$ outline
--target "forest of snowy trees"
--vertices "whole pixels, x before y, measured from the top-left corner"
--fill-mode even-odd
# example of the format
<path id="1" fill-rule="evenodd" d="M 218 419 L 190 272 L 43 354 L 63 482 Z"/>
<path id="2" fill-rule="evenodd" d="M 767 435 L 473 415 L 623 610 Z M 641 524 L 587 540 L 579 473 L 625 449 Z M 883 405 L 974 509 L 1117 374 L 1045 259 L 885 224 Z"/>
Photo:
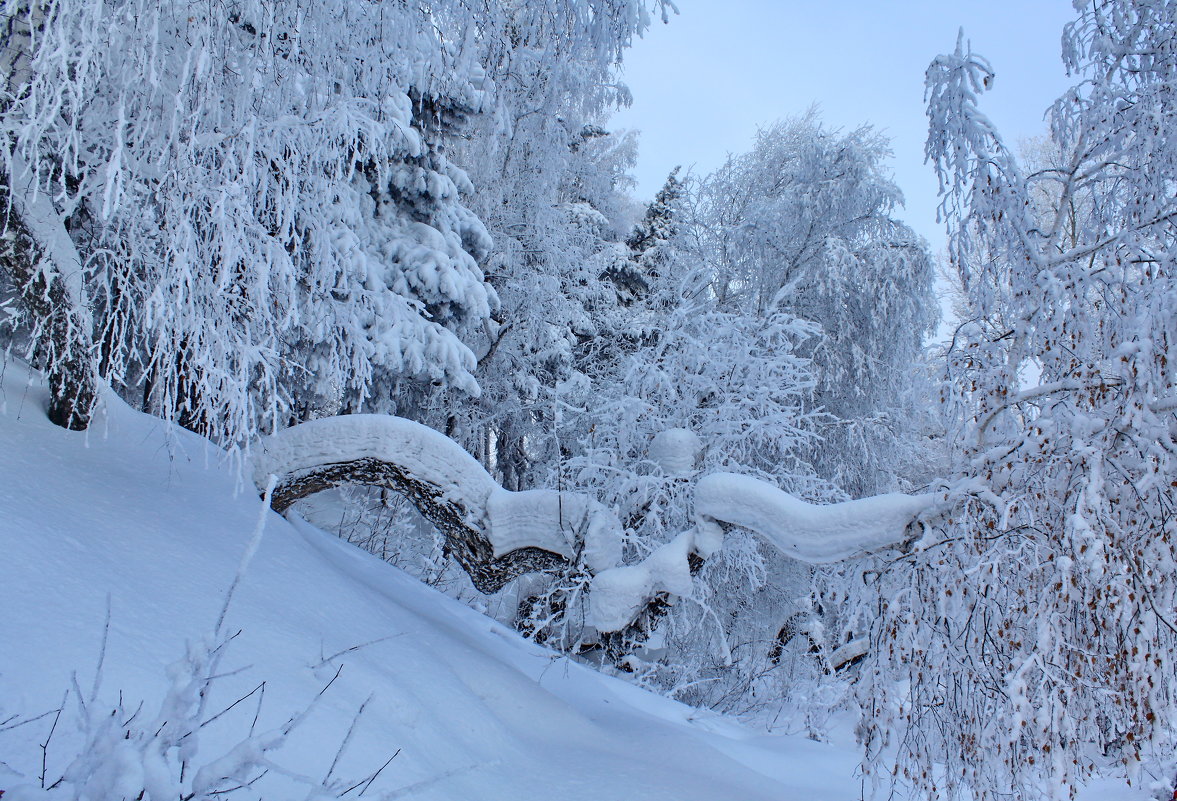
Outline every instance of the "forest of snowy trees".
<path id="1" fill-rule="evenodd" d="M 766 124 L 751 147 L 706 176 L 675 171 L 648 206 L 631 196 L 637 135 L 609 129 L 610 112 L 631 100 L 616 71 L 634 38 L 676 11 L 669 0 L 542 0 L 524 2 L 0 0 L 0 345 L 47 375 L 54 423 L 84 431 L 105 393 L 212 440 L 270 491 L 273 505 L 343 535 L 549 647 L 691 704 L 741 714 L 794 715 L 817 737 L 830 709 L 854 709 L 868 772 L 901 776 L 932 798 L 1034 798 L 1066 793 L 1108 762 L 1173 772 L 1177 742 L 1177 389 L 1167 351 L 1177 331 L 1177 1 L 1078 0 L 1062 53 L 1074 86 L 1049 109 L 1049 138 L 1031 155 L 1011 149 L 981 110 L 994 72 L 964 38 L 927 68 L 928 158 L 939 179 L 959 316 L 950 343 L 928 346 L 939 316 L 933 254 L 903 221 L 886 138 L 870 126 L 840 131 L 813 114 Z"/>

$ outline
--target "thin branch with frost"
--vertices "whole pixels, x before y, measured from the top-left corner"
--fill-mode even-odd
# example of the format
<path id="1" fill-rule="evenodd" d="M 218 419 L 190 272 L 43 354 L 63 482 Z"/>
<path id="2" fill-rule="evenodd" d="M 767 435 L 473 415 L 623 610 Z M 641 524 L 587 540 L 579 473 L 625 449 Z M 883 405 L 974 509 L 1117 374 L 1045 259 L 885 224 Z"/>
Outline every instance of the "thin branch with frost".
<path id="1" fill-rule="evenodd" d="M 319 662 L 312 666 L 313 669 L 317 669 L 346 654 L 386 641 L 405 635 L 401 633 L 390 635 L 354 645 L 336 652 L 330 656 L 325 657 Z"/>
<path id="2" fill-rule="evenodd" d="M 375 696 L 370 693 L 357 710 L 346 733 L 322 782 L 323 785 L 327 785 L 339 762 L 350 743 L 360 719 L 365 709 Z"/>
<path id="3" fill-rule="evenodd" d="M 242 556 L 233 579 L 226 593 L 214 630 L 218 635 L 221 631 L 230 605 L 235 593 L 247 570 L 259 546 L 264 533 L 266 518 L 269 512 L 271 501 L 278 479 L 276 475 L 271 475 L 267 478 L 263 493 L 264 502 L 259 512 L 259 516 L 250 540 L 245 551 Z"/>

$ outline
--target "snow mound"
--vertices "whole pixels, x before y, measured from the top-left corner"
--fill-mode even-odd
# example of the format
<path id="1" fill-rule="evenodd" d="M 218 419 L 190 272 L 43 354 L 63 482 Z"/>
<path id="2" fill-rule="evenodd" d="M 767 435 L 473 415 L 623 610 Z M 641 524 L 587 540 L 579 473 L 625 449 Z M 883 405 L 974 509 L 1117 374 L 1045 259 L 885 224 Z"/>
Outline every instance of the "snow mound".
<path id="1" fill-rule="evenodd" d="M 563 556 L 571 561 L 575 560 L 577 543 L 583 543 L 583 559 L 590 571 L 597 572 L 614 567 L 621 559 L 621 525 L 615 514 L 605 506 L 583 494 L 550 490 L 534 490 L 514 492 L 499 488 L 489 496 L 486 506 L 490 537 L 496 557 L 524 547 L 537 547 Z"/>
<path id="2" fill-rule="evenodd" d="M 662 469 L 667 476 L 682 477 L 688 476 L 694 471 L 698 456 L 702 448 L 700 439 L 694 432 L 681 428 L 672 428 L 657 434 L 651 443 L 648 452 L 649 458 Z"/>

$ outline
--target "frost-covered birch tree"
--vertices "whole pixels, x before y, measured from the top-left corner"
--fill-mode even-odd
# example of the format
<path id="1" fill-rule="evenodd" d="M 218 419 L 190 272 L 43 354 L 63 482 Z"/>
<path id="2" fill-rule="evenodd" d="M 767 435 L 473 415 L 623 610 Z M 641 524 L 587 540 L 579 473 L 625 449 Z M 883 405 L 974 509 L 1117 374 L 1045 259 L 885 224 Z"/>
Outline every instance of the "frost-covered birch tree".
<path id="1" fill-rule="evenodd" d="M 948 798 L 966 787 L 975 798 L 1066 797 L 1099 766 L 1118 762 L 1136 781 L 1147 780 L 1142 764 L 1171 792 L 1177 607 L 1174 490 L 1177 485 L 1177 393 L 1170 353 L 1175 339 L 1177 220 L 1177 103 L 1177 3 L 1158 1 L 1075 2 L 1078 18 L 1063 31 L 1063 61 L 1077 82 L 1050 110 L 1052 160 L 1031 172 L 1024 168 L 980 109 L 980 96 L 993 82 L 993 68 L 964 42 L 934 61 L 927 72 L 928 156 L 940 176 L 953 260 L 967 294 L 969 318 L 958 331 L 948 361 L 950 398 L 957 415 L 959 500 L 951 512 L 932 524 L 918 550 L 878 571 L 867 602 L 879 615 L 873 631 L 876 658 L 860 687 L 868 718 L 863 733 L 871 753 L 897 745 L 901 774 L 934 796 Z"/>
<path id="2" fill-rule="evenodd" d="M 825 476 L 856 496 L 903 486 L 900 463 L 913 461 L 904 452 L 911 433 L 914 405 L 910 390 L 917 377 L 923 339 L 935 320 L 932 261 L 921 238 L 893 216 L 902 204 L 902 195 L 883 167 L 890 150 L 886 139 L 867 125 L 846 133 L 824 128 L 812 111 L 804 117 L 775 124 L 760 131 L 751 151 L 731 158 L 698 185 L 687 241 L 696 258 L 713 272 L 711 291 L 719 307 L 757 317 L 783 311 L 819 324 L 824 335 L 813 340 L 805 353 L 814 361 L 815 399 L 831 416 L 808 458 Z"/>

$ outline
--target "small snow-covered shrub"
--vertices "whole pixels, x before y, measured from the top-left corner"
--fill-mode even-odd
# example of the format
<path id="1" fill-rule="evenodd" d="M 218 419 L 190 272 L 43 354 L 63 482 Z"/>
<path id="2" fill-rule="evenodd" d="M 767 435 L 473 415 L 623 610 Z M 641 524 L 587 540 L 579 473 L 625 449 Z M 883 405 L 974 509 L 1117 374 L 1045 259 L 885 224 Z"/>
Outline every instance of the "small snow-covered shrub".
<path id="1" fill-rule="evenodd" d="M 0 762 L 21 783 L 0 788 L 4 801 L 116 801 L 214 801 L 227 797 L 262 798 L 261 779 L 270 774 L 305 788 L 309 798 L 335 798 L 370 782 L 376 775 L 347 779 L 332 775 L 350 740 L 350 731 L 336 751 L 328 773 L 321 781 L 284 767 L 272 757 L 306 719 L 333 679 L 306 707 L 279 726 L 262 731 L 257 728 L 265 686 L 265 681 L 217 712 L 208 708 L 211 686 L 226 676 L 217 669 L 234 635 L 210 635 L 188 643 L 185 654 L 166 668 L 168 685 L 153 712 L 149 698 L 136 701 L 120 692 L 114 700 L 101 693 L 102 658 L 92 690 L 84 696 L 76 677 L 60 708 L 28 721 L 11 720 L 0 729 L 0 735 L 39 720 L 47 725 L 41 765 L 22 770 Z M 56 774 L 47 770 L 48 764 L 60 764 L 63 755 L 53 753 L 56 741 L 69 750 L 65 769 Z"/>

